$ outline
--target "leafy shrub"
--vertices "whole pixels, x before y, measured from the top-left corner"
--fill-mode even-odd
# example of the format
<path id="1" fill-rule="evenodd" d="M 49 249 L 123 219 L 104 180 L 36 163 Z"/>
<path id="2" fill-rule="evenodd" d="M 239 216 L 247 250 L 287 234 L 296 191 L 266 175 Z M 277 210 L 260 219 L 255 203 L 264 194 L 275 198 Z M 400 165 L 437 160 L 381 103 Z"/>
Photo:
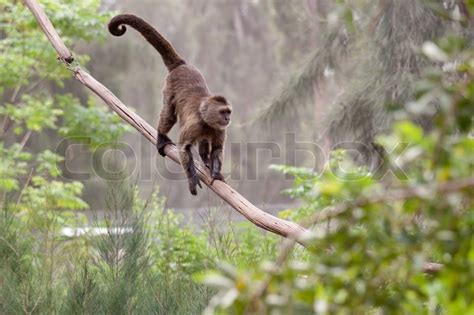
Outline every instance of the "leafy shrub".
<path id="1" fill-rule="evenodd" d="M 474 290 L 471 283 L 473 270 L 472 228 L 473 224 L 474 148 L 472 121 L 474 114 L 474 51 L 460 39 L 447 38 L 436 43 L 425 43 L 424 52 L 433 59 L 433 47 L 446 66 L 444 70 L 430 70 L 417 85 L 417 97 L 396 114 L 400 120 L 394 124 L 392 133 L 378 138 L 379 143 L 387 148 L 381 176 L 355 165 L 349 166 L 343 152 L 336 152 L 321 175 L 306 169 L 278 166 L 273 168 L 295 176 L 294 187 L 286 192 L 304 201 L 303 206 L 292 213 L 288 211 L 283 215 L 296 219 L 304 217 L 312 232 L 301 237 L 309 245 L 302 256 L 301 249 L 291 252 L 294 243 L 285 246 L 276 262 L 262 262 L 254 268 L 241 271 L 227 267 L 210 274 L 203 280 L 219 289 L 206 310 L 207 313 L 318 313 L 356 313 L 467 314 L 473 311 Z M 434 128 L 427 133 L 411 121 L 418 115 L 434 115 Z"/>

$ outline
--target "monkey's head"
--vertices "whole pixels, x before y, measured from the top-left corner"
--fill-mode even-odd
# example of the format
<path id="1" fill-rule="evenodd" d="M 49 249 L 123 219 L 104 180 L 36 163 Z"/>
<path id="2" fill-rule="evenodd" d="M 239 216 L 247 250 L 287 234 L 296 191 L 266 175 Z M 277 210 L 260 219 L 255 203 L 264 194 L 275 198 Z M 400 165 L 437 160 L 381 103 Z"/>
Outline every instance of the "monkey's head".
<path id="1" fill-rule="evenodd" d="M 224 97 L 220 96 L 212 96 L 203 101 L 200 105 L 199 109 L 201 116 L 205 123 L 214 129 L 219 130 L 223 130 L 229 126 L 231 121 L 230 117 L 232 112 L 232 108 Z"/>

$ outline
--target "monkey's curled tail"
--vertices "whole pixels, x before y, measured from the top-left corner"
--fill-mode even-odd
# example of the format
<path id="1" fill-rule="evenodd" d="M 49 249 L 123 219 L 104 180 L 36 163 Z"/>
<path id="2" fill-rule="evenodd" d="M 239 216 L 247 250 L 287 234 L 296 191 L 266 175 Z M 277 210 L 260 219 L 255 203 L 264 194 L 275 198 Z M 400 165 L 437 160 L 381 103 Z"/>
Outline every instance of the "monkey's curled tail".
<path id="1" fill-rule="evenodd" d="M 121 14 L 123 15 L 118 15 L 111 19 L 108 25 L 109 32 L 116 36 L 122 36 L 126 31 L 126 27 L 123 25 L 128 25 L 140 32 L 145 38 L 161 55 L 165 65 L 170 72 L 175 68 L 186 63 L 178 54 L 171 44 L 154 28 L 148 23 L 142 19 L 134 15 L 128 14 Z"/>

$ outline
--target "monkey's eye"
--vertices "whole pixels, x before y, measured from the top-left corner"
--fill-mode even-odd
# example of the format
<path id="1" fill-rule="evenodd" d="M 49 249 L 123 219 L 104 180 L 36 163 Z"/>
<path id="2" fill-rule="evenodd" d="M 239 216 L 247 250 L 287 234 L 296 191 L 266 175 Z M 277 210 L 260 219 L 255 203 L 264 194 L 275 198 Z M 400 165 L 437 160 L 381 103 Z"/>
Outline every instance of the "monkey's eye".
<path id="1" fill-rule="evenodd" d="M 222 109 L 224 110 L 220 110 L 220 111 L 221 114 L 225 114 L 230 115 L 231 113 L 232 112 L 228 109 Z"/>

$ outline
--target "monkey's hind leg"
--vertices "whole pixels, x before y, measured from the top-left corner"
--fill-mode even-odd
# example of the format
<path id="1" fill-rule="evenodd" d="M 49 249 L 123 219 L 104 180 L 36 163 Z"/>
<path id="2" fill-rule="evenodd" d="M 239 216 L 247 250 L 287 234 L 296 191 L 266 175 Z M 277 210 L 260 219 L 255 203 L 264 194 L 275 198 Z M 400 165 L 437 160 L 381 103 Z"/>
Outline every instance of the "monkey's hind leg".
<path id="1" fill-rule="evenodd" d="M 221 172 L 223 157 L 223 148 L 221 144 L 215 145 L 213 142 L 212 146 L 212 150 L 210 156 L 211 166 L 210 164 L 211 172 L 211 176 L 213 180 L 211 184 L 211 186 L 214 181 L 215 180 L 219 180 L 225 182 L 225 180 Z"/>
<path id="2" fill-rule="evenodd" d="M 168 133 L 177 121 L 177 118 L 174 107 L 171 100 L 167 100 L 164 105 L 163 109 L 161 110 L 160 115 L 158 126 L 157 150 L 162 157 L 167 156 L 164 150 L 165 146 L 169 144 L 174 144 L 171 140 L 167 135 Z"/>
<path id="3" fill-rule="evenodd" d="M 189 143 L 179 143 L 179 155 L 180 161 L 184 169 L 188 179 L 189 189 L 192 195 L 197 195 L 197 186 L 202 187 L 198 176 L 195 167 L 191 150 L 192 145 Z"/>
<path id="4" fill-rule="evenodd" d="M 209 165 L 210 157 L 210 145 L 208 140 L 206 139 L 204 139 L 199 142 L 199 154 L 201 158 L 201 159 L 206 166 L 210 168 L 210 163 Z"/>

